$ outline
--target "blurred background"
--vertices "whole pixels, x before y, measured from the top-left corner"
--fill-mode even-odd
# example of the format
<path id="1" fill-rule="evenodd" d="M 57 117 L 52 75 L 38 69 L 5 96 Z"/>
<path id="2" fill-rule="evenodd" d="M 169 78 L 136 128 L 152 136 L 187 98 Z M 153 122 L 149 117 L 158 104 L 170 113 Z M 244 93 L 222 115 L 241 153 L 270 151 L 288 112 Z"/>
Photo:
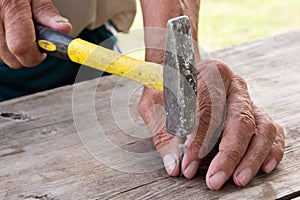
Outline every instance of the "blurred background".
<path id="1" fill-rule="evenodd" d="M 199 32 L 200 44 L 206 51 L 210 51 L 250 41 L 256 39 L 300 28 L 300 0 L 202 0 L 201 3 L 199 27 Z M 139 30 L 143 28 L 141 9 L 140 10 L 139 0 L 137 0 L 138 6 L 137 4 L 138 10 L 137 15 L 131 30 Z M 127 38 L 120 35 L 121 45 L 129 45 L 131 44 L 126 44 Z M 139 37 L 138 40 L 143 39 Z M 133 41 L 129 39 L 130 43 Z"/>

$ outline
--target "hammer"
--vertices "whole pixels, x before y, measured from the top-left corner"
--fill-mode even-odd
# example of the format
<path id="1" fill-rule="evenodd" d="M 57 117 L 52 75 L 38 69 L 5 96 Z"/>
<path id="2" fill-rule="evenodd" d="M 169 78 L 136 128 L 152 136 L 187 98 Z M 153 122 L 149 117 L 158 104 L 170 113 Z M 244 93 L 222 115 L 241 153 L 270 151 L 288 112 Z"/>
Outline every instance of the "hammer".
<path id="1" fill-rule="evenodd" d="M 167 132 L 177 137 L 184 138 L 195 130 L 196 118 L 196 102 L 197 80 L 197 75 L 193 44 L 190 23 L 187 16 L 181 16 L 168 21 L 168 25 L 166 41 L 166 48 L 164 56 L 164 68 L 160 65 L 135 59 L 118 53 L 80 39 L 71 37 L 43 26 L 36 25 L 37 41 L 38 45 L 42 51 L 47 53 L 48 55 L 64 59 L 116 75 L 138 82 L 148 87 L 164 92 L 164 101 L 166 116 L 166 124 Z M 183 152 L 184 144 L 179 144 L 180 156 L 180 165 L 183 157 Z"/>
<path id="2" fill-rule="evenodd" d="M 164 56 L 163 82 L 164 86 L 164 102 L 166 114 L 166 124 L 167 132 L 183 139 L 184 140 L 186 136 L 194 131 L 196 126 L 196 108 L 197 86 L 197 74 L 193 43 L 189 19 L 187 16 L 181 16 L 168 21 L 168 29 L 166 41 L 166 48 Z M 181 169 L 181 163 L 183 158 L 185 145 L 183 144 L 179 144 L 179 151 L 180 155 L 179 160 L 179 165 Z M 180 175 L 182 176 L 182 171 Z"/>

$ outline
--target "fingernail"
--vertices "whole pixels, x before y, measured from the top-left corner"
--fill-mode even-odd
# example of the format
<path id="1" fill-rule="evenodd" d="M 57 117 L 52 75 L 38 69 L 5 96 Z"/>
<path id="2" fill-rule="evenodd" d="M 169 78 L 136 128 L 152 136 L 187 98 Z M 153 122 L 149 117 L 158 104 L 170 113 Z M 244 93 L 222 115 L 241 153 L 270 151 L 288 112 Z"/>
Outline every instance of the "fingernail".
<path id="1" fill-rule="evenodd" d="M 240 186 L 246 186 L 252 177 L 252 170 L 249 168 L 245 168 L 247 169 L 243 169 L 237 176 L 237 179 L 240 184 Z"/>
<path id="2" fill-rule="evenodd" d="M 211 175 L 209 182 L 210 180 L 210 184 L 212 187 L 212 189 L 217 190 L 221 188 L 227 180 L 227 176 L 225 172 L 223 171 L 219 171 L 221 172 L 218 172 L 212 176 Z"/>
<path id="3" fill-rule="evenodd" d="M 265 171 L 267 174 L 273 171 L 277 165 L 277 162 L 275 158 L 273 158 L 269 160 L 265 166 Z"/>
<path id="4" fill-rule="evenodd" d="M 169 154 L 165 155 L 163 159 L 164 165 L 166 170 L 169 175 L 173 175 L 172 174 L 174 171 L 177 165 L 176 158 L 174 154 Z"/>
<path id="5" fill-rule="evenodd" d="M 198 170 L 199 165 L 198 162 L 194 161 L 192 161 L 186 168 L 183 173 L 184 173 L 184 176 L 189 179 L 193 178 L 196 173 Z"/>
<path id="6" fill-rule="evenodd" d="M 70 21 L 68 19 L 61 16 L 54 16 L 53 19 L 55 22 L 60 23 L 67 23 Z"/>

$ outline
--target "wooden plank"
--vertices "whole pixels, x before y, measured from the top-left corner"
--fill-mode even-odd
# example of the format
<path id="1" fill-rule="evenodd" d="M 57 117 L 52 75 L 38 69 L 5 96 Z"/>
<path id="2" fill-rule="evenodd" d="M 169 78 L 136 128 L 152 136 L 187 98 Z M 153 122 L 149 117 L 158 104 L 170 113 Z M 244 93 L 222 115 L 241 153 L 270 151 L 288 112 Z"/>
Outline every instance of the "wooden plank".
<path id="1" fill-rule="evenodd" d="M 169 177 L 163 169 L 138 174 L 132 173 L 127 173 L 110 168 L 93 157 L 82 144 L 82 140 L 91 145 L 87 147 L 91 152 L 107 153 L 109 158 L 119 157 L 119 162 L 114 163 L 116 168 L 124 165 L 124 159 L 115 152 L 110 154 L 103 146 L 97 146 L 99 130 L 92 127 L 89 120 L 90 110 L 94 110 L 93 120 L 98 122 L 106 137 L 115 145 L 129 152 L 148 153 L 154 150 L 149 134 L 138 115 L 135 106 L 141 92 L 141 88 L 131 82 L 115 77 L 109 77 L 77 84 L 75 88 L 69 86 L 6 102 L 0 103 L 0 133 L 0 198 L 13 199 L 156 199 L 180 199 L 184 198 L 193 199 L 233 199 L 270 199 L 296 197 L 300 190 L 300 173 L 298 169 L 300 152 L 299 124 L 300 120 L 300 84 L 299 80 L 300 64 L 299 54 L 300 50 L 300 30 L 260 40 L 215 52 L 212 56 L 226 61 L 237 72 L 246 78 L 254 101 L 268 111 L 274 120 L 283 125 L 286 131 L 286 140 L 287 146 L 284 159 L 277 170 L 270 175 L 259 174 L 252 180 L 248 186 L 242 189 L 235 186 L 229 181 L 221 191 L 214 192 L 208 190 L 205 184 L 205 170 L 209 161 L 208 160 L 197 177 L 191 180 Z M 132 163 L 125 160 L 128 168 L 137 169 L 146 168 L 149 162 Z M 87 132 L 77 134 L 78 123 L 85 127 Z M 153 164 L 158 166 L 162 162 L 158 157 Z M 87 101 L 87 97 L 93 98 L 96 104 L 88 105 L 94 102 Z M 79 117 L 75 124 L 73 114 Z M 79 93 L 74 97 L 73 89 Z"/>

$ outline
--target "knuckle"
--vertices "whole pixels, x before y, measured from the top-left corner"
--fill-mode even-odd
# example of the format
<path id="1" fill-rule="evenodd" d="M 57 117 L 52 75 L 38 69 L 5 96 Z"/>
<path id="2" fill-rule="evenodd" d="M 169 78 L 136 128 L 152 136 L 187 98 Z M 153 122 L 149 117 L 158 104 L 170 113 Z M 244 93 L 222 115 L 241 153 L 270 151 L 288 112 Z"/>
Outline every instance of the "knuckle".
<path id="1" fill-rule="evenodd" d="M 164 100 L 163 99 L 163 93 L 161 92 L 155 91 L 151 89 L 147 88 L 146 87 L 143 93 L 143 94 L 138 103 L 138 110 L 140 111 L 144 111 L 145 109 L 149 109 L 152 105 L 157 104 L 162 104 Z"/>
<path id="2" fill-rule="evenodd" d="M 260 162 L 258 163 L 262 163 L 266 156 L 267 156 L 265 151 L 259 150 L 261 151 L 257 151 L 253 154 L 255 155 L 250 155 L 250 161 L 253 161 L 255 163 Z"/>
<path id="3" fill-rule="evenodd" d="M 12 0 L 2 0 L 1 3 L 1 8 L 4 9 L 10 8 L 12 4 L 11 1 Z"/>
<path id="4" fill-rule="evenodd" d="M 227 64 L 222 61 L 218 60 L 213 60 L 213 61 L 219 72 L 223 81 L 224 85 L 226 89 L 226 91 L 229 91 L 229 88 L 231 84 L 232 80 L 233 73 L 232 71 Z"/>
<path id="5" fill-rule="evenodd" d="M 230 86 L 232 81 L 233 73 L 232 71 L 227 64 L 220 60 L 215 60 L 211 61 L 213 62 L 220 74 L 224 84 L 226 91 L 229 91 Z"/>
<path id="6" fill-rule="evenodd" d="M 283 137 L 276 137 L 273 144 L 274 148 L 277 148 L 281 150 L 282 151 L 284 151 L 285 146 L 285 142 Z"/>
<path id="7" fill-rule="evenodd" d="M 264 120 L 260 126 L 262 126 L 262 128 L 259 128 L 261 133 L 259 134 L 261 134 L 270 141 L 272 142 L 276 139 L 275 138 L 277 130 L 276 126 L 274 124 L 271 120 Z"/>
<path id="8" fill-rule="evenodd" d="M 242 157 L 242 155 L 239 151 L 235 150 L 227 150 L 225 151 L 226 150 L 222 151 L 222 152 L 226 158 L 228 162 L 228 163 L 235 164 L 239 163 Z"/>
<path id="9" fill-rule="evenodd" d="M 27 45 L 22 42 L 15 42 L 12 44 L 8 44 L 8 51 L 9 51 L 11 55 L 10 57 L 13 57 L 19 63 L 27 67 L 32 67 L 38 65 L 44 58 L 41 56 L 37 54 L 32 50 L 34 48 L 30 48 L 29 45 Z"/>
<path id="10" fill-rule="evenodd" d="M 215 59 L 211 60 L 202 61 L 197 64 L 198 76 L 198 81 L 199 79 L 201 80 L 203 75 L 206 79 L 210 77 L 208 76 L 215 78 L 221 78 L 225 87 L 226 91 L 228 91 L 232 80 L 233 73 L 231 69 L 229 68 L 227 64 L 220 60 Z"/>
<path id="11" fill-rule="evenodd" d="M 201 72 L 201 68 L 210 68 L 214 67 L 218 70 L 222 77 L 223 78 L 227 78 L 231 77 L 233 73 L 232 71 L 226 63 L 220 60 L 214 59 L 213 60 L 201 61 L 197 66 Z"/>
<path id="12" fill-rule="evenodd" d="M 249 154 L 251 153 L 248 154 L 246 159 L 248 164 L 253 165 L 261 165 L 261 164 L 267 156 L 268 152 L 270 151 L 270 147 L 268 148 L 266 146 L 266 148 L 262 150 L 263 149 L 256 149 L 253 153 Z M 268 150 L 266 151 L 267 148 Z"/>
<path id="13" fill-rule="evenodd" d="M 150 106 L 150 100 L 149 100 L 146 98 L 141 98 L 139 102 L 138 103 L 138 109 L 139 113 L 143 113 L 144 110 Z"/>
<path id="14" fill-rule="evenodd" d="M 14 70 L 19 69 L 23 67 L 21 64 L 17 64 L 13 63 L 15 64 L 9 64 L 9 67 L 12 69 L 16 69 Z"/>
<path id="15" fill-rule="evenodd" d="M 251 114 L 244 112 L 242 112 L 237 118 L 237 120 L 239 123 L 240 124 L 246 129 L 249 130 L 253 130 L 253 131 L 255 130 L 255 126 L 256 126 L 254 118 Z"/>
<path id="16" fill-rule="evenodd" d="M 41 15 L 45 13 L 45 12 L 47 13 L 58 14 L 58 11 L 57 10 L 52 3 L 51 0 L 47 0 L 42 2 L 38 1 L 40 2 L 38 4 L 34 4 L 35 6 L 33 7 L 34 11 L 35 14 L 37 15 Z"/>
<path id="17" fill-rule="evenodd" d="M 28 46 L 28 45 L 21 41 L 14 41 L 10 43 L 8 43 L 8 47 L 11 53 L 18 56 L 19 55 L 29 54 L 30 52 Z"/>
<path id="18" fill-rule="evenodd" d="M 279 162 L 280 162 L 284 155 L 285 143 L 284 138 L 282 133 L 278 132 L 276 134 L 275 140 L 274 140 L 272 148 L 271 153 L 277 160 Z"/>
<path id="19" fill-rule="evenodd" d="M 237 89 L 242 90 L 248 90 L 248 87 L 246 81 L 240 76 L 236 74 L 234 75 L 233 76 L 232 81 L 233 87 L 234 85 Z"/>
<path id="20" fill-rule="evenodd" d="M 174 136 L 170 134 L 167 133 L 165 129 L 163 129 L 157 133 L 153 135 L 152 140 L 153 138 L 153 143 L 157 150 L 161 149 L 164 146 L 169 144 L 174 138 Z"/>
<path id="21" fill-rule="evenodd" d="M 284 155 L 284 148 L 281 148 L 278 152 L 278 160 L 281 161 Z"/>
<path id="22" fill-rule="evenodd" d="M 279 163 L 282 159 L 284 155 L 284 147 L 276 145 L 274 146 L 273 147 L 273 148 L 271 152 L 271 154 L 278 162 Z"/>
<path id="23" fill-rule="evenodd" d="M 18 17 L 23 15 L 25 13 L 23 12 L 29 11 L 25 8 L 29 5 L 21 1 L 2 0 L 1 5 L 1 15 L 2 17 L 7 14 L 11 14 L 13 16 Z"/>
<path id="24" fill-rule="evenodd" d="M 199 156 L 199 152 L 201 148 L 201 143 L 199 142 L 193 141 L 195 142 L 193 142 L 188 146 L 186 150 L 186 154 L 192 155 L 196 155 Z"/>
<path id="25" fill-rule="evenodd" d="M 221 75 L 228 77 L 230 76 L 232 72 L 230 68 L 229 68 L 227 64 L 220 60 L 215 60 L 217 59 L 211 61 L 215 64 L 215 65 L 219 71 Z"/>
<path id="26" fill-rule="evenodd" d="M 19 69 L 23 67 L 18 61 L 10 52 L 5 49 L 2 49 L 0 46 L 0 62 L 2 62 L 6 64 L 9 68 L 14 69 Z"/>

